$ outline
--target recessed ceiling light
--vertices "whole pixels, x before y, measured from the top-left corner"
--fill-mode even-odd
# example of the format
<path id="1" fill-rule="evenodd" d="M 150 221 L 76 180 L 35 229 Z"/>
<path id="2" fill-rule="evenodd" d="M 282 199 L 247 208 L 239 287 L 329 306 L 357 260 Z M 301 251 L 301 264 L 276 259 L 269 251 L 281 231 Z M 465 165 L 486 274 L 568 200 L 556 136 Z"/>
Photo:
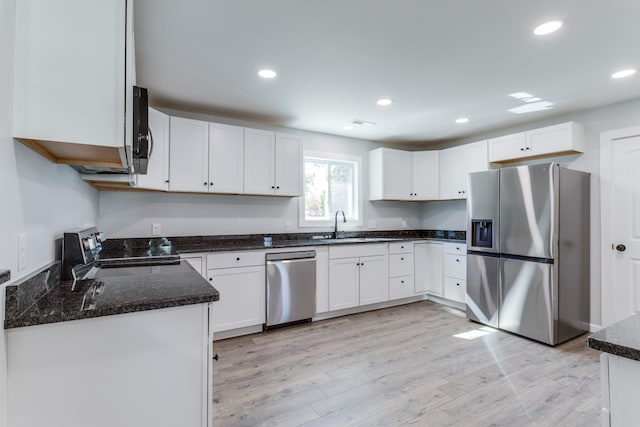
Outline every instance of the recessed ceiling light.
<path id="1" fill-rule="evenodd" d="M 561 28 L 562 24 L 562 21 L 556 20 L 555 21 L 551 21 L 544 23 L 540 25 L 534 29 L 534 34 L 537 35 L 546 35 L 554 32 Z"/>
<path id="2" fill-rule="evenodd" d="M 612 78 L 617 79 L 627 77 L 632 75 L 636 73 L 636 69 L 630 68 L 632 69 L 627 69 L 616 72 L 611 75 Z"/>
<path id="3" fill-rule="evenodd" d="M 455 120 L 455 122 L 459 124 L 463 124 L 469 122 L 469 118 L 465 117 L 462 117 Z"/>
<path id="4" fill-rule="evenodd" d="M 393 101 L 390 99 L 386 99 L 386 98 L 384 99 L 379 99 L 377 102 L 378 105 L 383 106 L 387 106 L 391 104 L 392 104 Z"/>
<path id="5" fill-rule="evenodd" d="M 351 125 L 345 125 L 344 128 L 344 130 L 353 130 L 353 126 Z"/>
<path id="6" fill-rule="evenodd" d="M 515 92 L 517 93 L 512 93 L 508 95 L 517 99 L 522 99 L 529 98 L 533 97 L 533 95 L 526 92 Z"/>
<path id="7" fill-rule="evenodd" d="M 507 110 L 515 114 L 519 114 L 537 111 L 551 109 L 554 104 L 550 102 L 546 101 L 541 101 L 539 102 L 529 103 Z"/>
<path id="8" fill-rule="evenodd" d="M 258 75 L 263 78 L 269 79 L 274 78 L 278 75 L 277 74 L 274 70 L 268 69 L 263 69 L 258 72 Z"/>

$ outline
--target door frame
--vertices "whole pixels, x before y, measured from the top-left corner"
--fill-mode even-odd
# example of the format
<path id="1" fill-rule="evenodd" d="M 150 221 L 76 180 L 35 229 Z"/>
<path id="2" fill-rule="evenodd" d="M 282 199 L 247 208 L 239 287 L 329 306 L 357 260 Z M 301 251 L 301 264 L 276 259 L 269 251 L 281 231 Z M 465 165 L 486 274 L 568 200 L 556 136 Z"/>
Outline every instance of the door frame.
<path id="1" fill-rule="evenodd" d="M 613 258 L 615 254 L 611 247 L 613 239 L 613 215 L 611 183 L 614 168 L 613 161 L 613 146 L 615 142 L 634 137 L 640 136 L 640 125 L 616 130 L 600 133 L 600 181 L 601 241 L 601 327 L 605 327 L 614 323 L 614 300 L 613 296 L 614 286 L 612 282 L 613 264 Z"/>

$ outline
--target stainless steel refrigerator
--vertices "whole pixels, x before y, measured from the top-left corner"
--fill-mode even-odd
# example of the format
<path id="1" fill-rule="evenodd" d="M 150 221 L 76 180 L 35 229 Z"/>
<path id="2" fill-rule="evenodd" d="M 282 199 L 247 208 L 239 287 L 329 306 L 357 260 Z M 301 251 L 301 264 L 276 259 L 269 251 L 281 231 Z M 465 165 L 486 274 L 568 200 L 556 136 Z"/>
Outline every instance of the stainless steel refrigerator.
<path id="1" fill-rule="evenodd" d="M 562 343 L 589 330 L 590 289 L 589 249 L 590 205 L 589 174 L 564 168 L 555 163 L 505 168 L 469 174 L 467 206 L 467 317 L 472 320 L 552 345 Z"/>

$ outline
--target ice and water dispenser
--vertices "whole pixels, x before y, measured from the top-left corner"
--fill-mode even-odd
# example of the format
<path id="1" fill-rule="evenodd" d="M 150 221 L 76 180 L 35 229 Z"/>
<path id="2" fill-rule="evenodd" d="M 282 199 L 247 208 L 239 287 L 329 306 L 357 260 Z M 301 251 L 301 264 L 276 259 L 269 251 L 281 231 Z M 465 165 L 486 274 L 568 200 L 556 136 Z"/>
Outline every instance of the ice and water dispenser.
<path id="1" fill-rule="evenodd" d="M 478 248 L 493 248 L 493 220 L 479 219 L 471 219 L 472 227 L 471 246 Z"/>

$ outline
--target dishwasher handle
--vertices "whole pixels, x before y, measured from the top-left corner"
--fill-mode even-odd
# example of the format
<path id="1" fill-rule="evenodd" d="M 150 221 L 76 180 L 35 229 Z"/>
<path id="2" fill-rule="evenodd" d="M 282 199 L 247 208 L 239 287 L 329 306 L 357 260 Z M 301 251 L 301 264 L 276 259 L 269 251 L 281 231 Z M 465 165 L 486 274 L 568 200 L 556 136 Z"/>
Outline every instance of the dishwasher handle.
<path id="1" fill-rule="evenodd" d="M 266 254 L 266 262 L 275 261 L 293 260 L 302 259 L 306 259 L 315 258 L 316 253 L 313 249 L 309 251 L 288 252 L 280 253 L 274 253 Z"/>

